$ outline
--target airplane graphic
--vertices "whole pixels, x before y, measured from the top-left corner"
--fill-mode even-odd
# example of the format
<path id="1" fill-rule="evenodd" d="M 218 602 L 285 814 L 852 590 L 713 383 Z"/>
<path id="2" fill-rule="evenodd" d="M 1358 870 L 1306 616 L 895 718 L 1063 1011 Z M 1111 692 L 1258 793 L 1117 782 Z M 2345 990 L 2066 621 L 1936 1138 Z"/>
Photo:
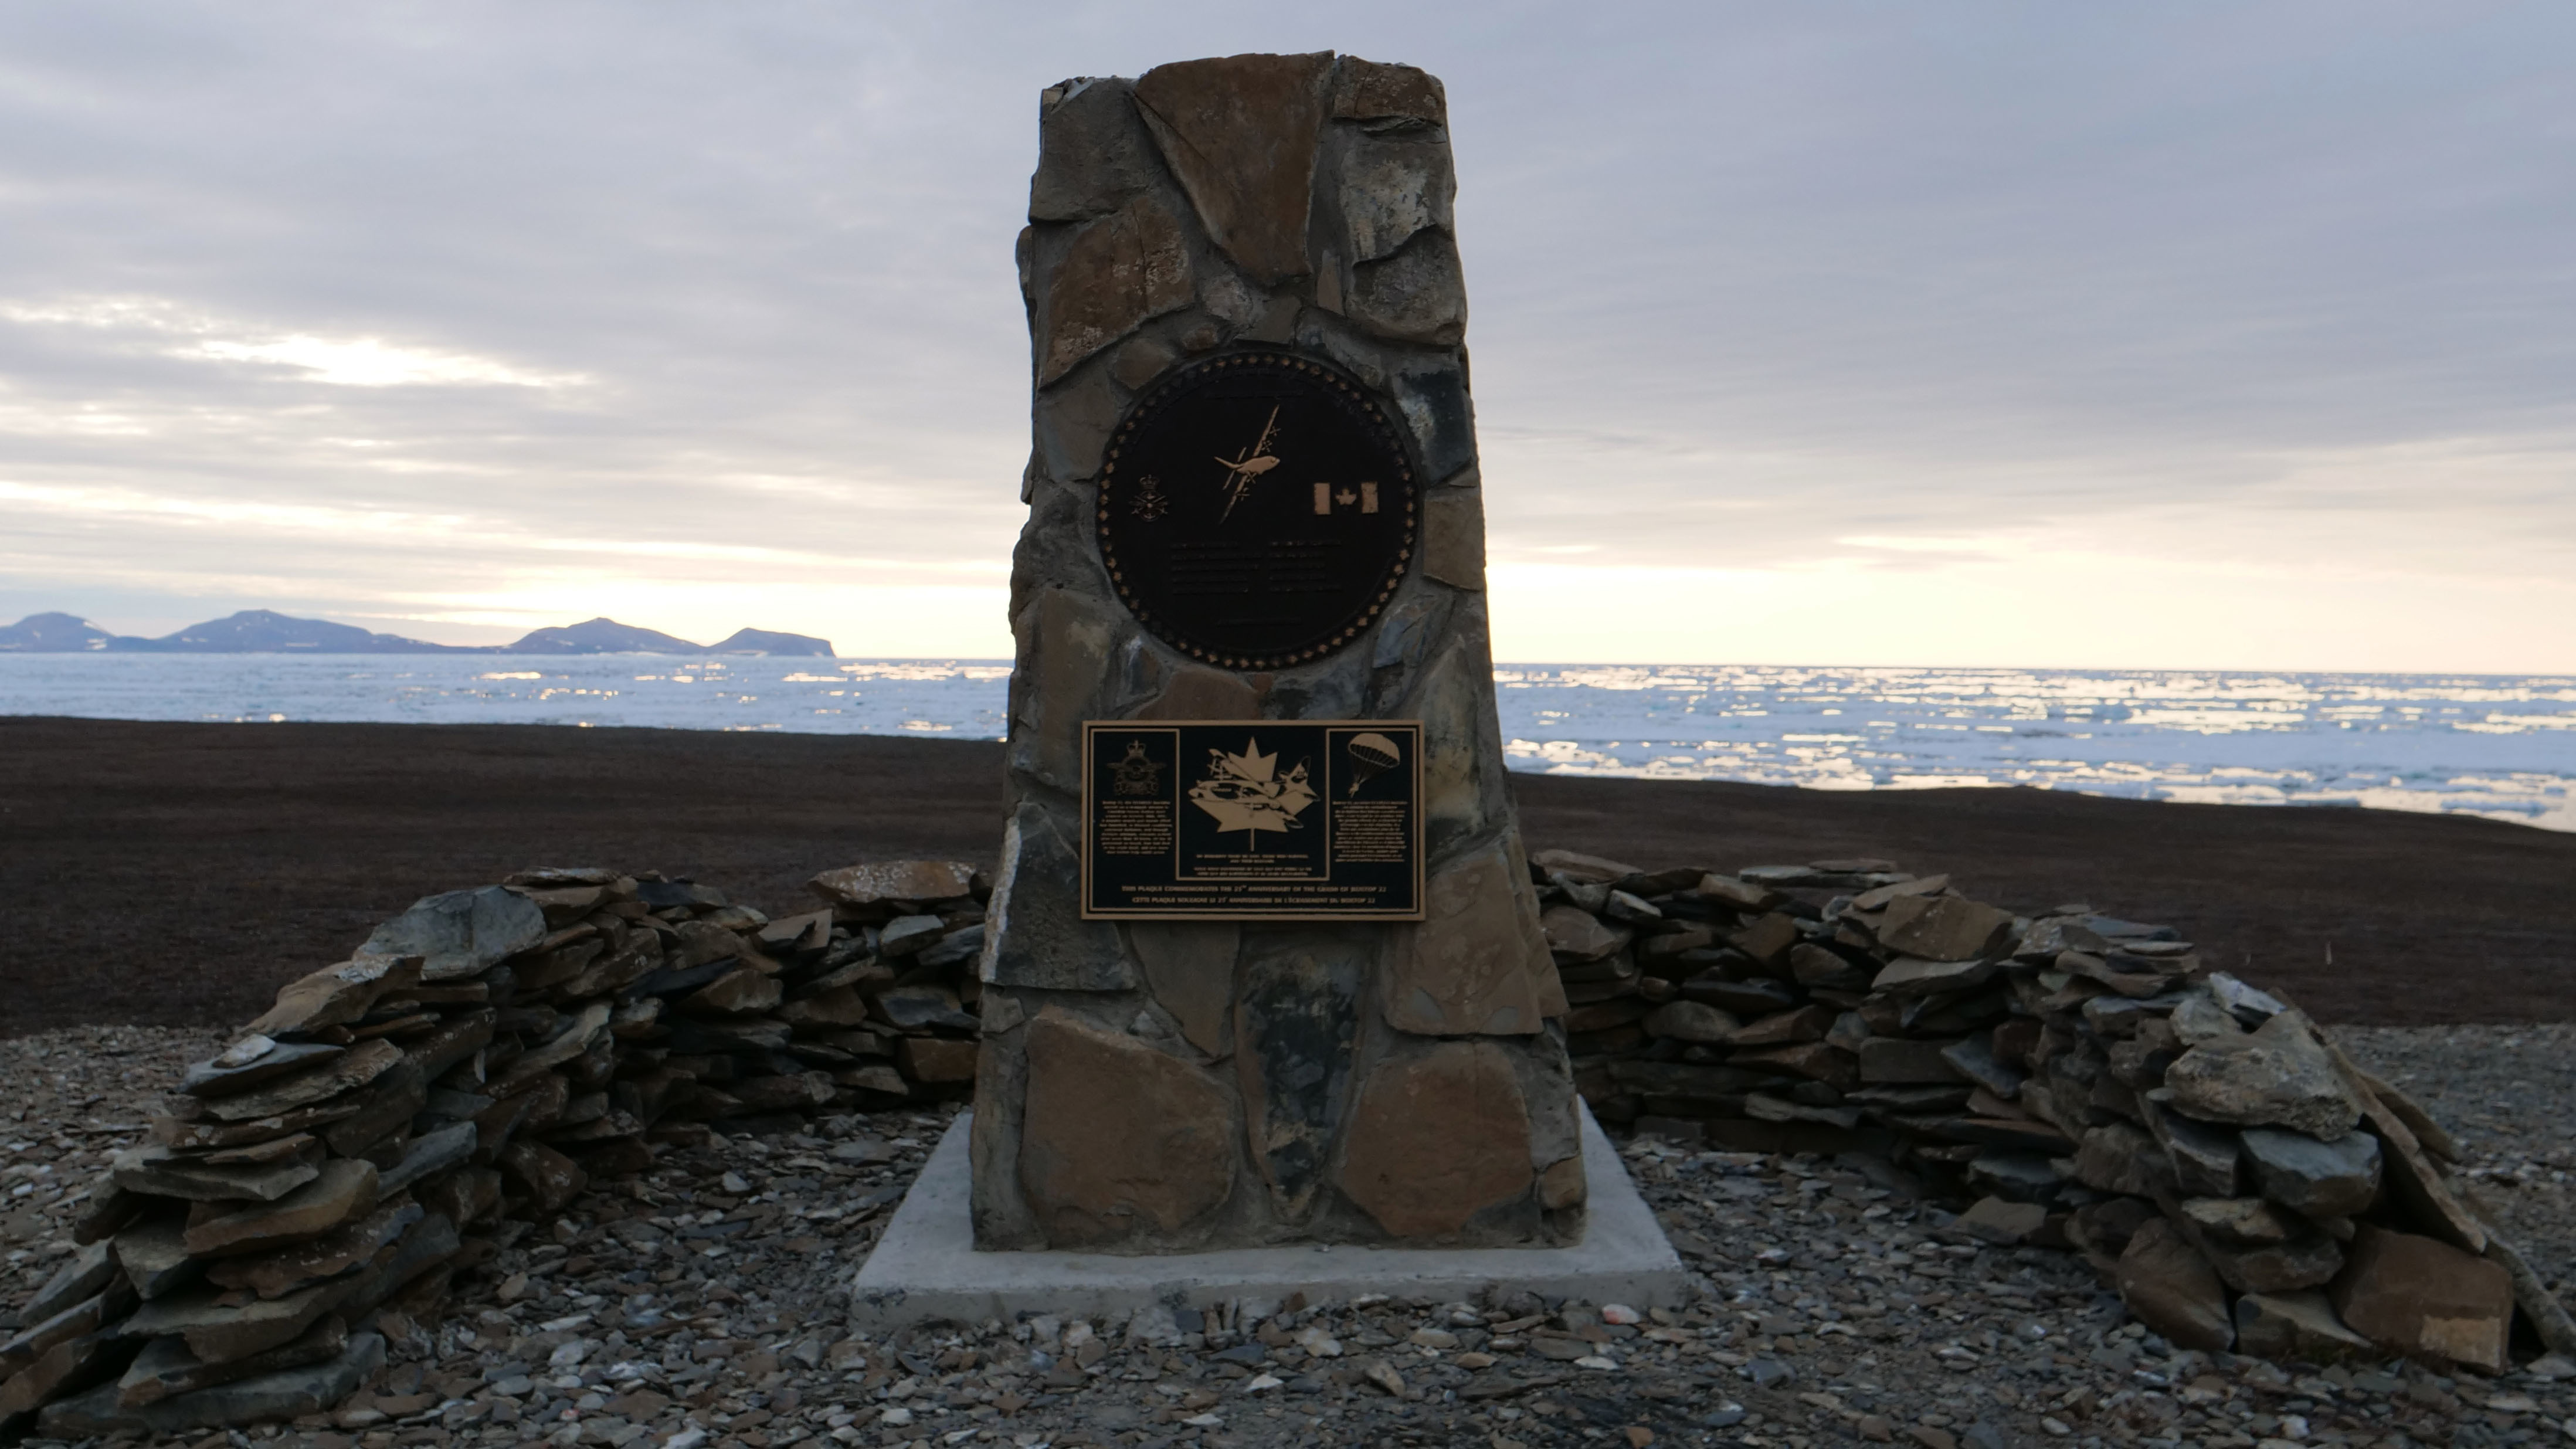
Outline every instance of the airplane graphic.
<path id="1" fill-rule="evenodd" d="M 1230 516 L 1234 507 L 1246 497 L 1253 482 L 1279 464 L 1281 460 L 1269 452 L 1276 430 L 1278 407 L 1274 406 L 1258 440 L 1240 456 L 1231 461 L 1220 456 L 1213 459 L 1227 470 L 1228 500 L 1220 521 Z"/>

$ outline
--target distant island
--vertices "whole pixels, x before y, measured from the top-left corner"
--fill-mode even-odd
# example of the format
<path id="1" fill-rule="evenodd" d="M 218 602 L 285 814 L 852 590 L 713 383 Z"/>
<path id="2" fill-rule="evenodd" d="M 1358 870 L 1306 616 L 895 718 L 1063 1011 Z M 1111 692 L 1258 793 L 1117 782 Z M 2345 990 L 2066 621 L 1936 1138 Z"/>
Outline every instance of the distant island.
<path id="1" fill-rule="evenodd" d="M 577 624 L 536 630 L 510 644 L 493 646 L 442 645 L 320 620 L 300 619 L 265 610 L 247 610 L 155 638 L 115 635 L 71 613 L 37 613 L 0 629 L 0 652 L 38 653 L 117 652 L 384 654 L 434 653 L 591 655 L 610 654 L 834 656 L 829 640 L 785 632 L 743 628 L 717 644 L 704 645 L 601 617 Z"/>

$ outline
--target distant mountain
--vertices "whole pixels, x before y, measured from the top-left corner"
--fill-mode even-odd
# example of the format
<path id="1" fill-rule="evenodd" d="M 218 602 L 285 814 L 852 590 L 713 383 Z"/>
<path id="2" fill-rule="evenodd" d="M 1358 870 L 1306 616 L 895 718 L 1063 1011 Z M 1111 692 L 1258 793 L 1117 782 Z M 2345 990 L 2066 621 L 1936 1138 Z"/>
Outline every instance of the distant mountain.
<path id="1" fill-rule="evenodd" d="M 712 648 L 602 617 L 574 625 L 538 630 L 507 646 L 460 646 L 442 645 L 320 620 L 299 619 L 266 610 L 252 610 L 191 626 L 157 639 L 112 635 L 83 619 L 61 612 L 35 614 L 0 629 L 0 652 L 181 652 L 204 653 L 286 652 L 326 654 L 389 653 L 569 654 L 651 653 L 681 655 L 742 654 L 831 657 L 833 650 L 829 640 L 783 632 L 744 628 Z"/>
<path id="2" fill-rule="evenodd" d="M 611 653 L 698 654 L 750 654 L 830 657 L 834 653 L 828 640 L 783 632 L 743 629 L 716 646 L 703 646 L 663 633 L 600 617 L 578 624 L 534 631 L 501 650 L 506 653 L 605 654 Z"/>
<path id="3" fill-rule="evenodd" d="M 111 647 L 114 636 L 90 622 L 67 613 L 50 612 L 31 615 L 15 624 L 0 627 L 0 652 L 82 652 L 102 650 Z"/>
<path id="4" fill-rule="evenodd" d="M 325 654 L 489 652 L 462 647 L 441 645 L 324 621 L 293 618 L 268 610 L 245 610 L 225 618 L 190 626 L 158 639 L 116 637 L 104 647 L 118 651 L 232 653 L 247 652 L 304 652 Z"/>
<path id="5" fill-rule="evenodd" d="M 694 654 L 706 652 L 702 646 L 657 631 L 626 625 L 603 616 L 577 624 L 536 630 L 502 649 L 506 653 L 598 654 L 619 653 Z"/>
<path id="6" fill-rule="evenodd" d="M 832 657 L 835 652 L 827 639 L 790 633 L 745 628 L 708 649 L 708 653 Z"/>

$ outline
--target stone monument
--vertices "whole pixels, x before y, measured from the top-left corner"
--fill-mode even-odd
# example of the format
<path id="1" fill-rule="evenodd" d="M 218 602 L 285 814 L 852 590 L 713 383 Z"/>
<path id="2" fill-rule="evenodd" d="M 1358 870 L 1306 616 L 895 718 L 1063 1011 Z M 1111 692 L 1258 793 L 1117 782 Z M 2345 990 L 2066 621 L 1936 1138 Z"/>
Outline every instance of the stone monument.
<path id="1" fill-rule="evenodd" d="M 1492 689 L 1482 533 L 1444 89 L 1422 70 L 1323 53 L 1206 59 L 1054 86 L 1041 97 L 1042 150 L 1018 257 L 1035 358 L 1034 447 L 1022 488 L 1030 513 L 1014 557 L 1007 828 L 980 968 L 985 1035 L 972 1133 L 972 1221 L 977 1248 L 1163 1253 L 1304 1242 L 1476 1247 L 1565 1245 L 1583 1236 L 1586 1184 L 1559 986 L 1507 792 Z"/>

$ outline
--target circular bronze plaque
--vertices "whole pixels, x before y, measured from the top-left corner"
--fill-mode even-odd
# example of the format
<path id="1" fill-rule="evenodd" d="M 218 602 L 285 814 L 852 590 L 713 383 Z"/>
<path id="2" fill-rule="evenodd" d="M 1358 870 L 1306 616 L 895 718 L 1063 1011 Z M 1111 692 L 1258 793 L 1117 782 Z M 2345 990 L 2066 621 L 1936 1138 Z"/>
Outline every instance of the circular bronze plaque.
<path id="1" fill-rule="evenodd" d="M 1179 368 L 1141 397 L 1112 436 L 1102 474 L 1098 516 L 1101 557 L 1122 600 L 1149 632 L 1192 657 L 1237 670 L 1282 668 L 1311 661 L 1353 641 L 1389 603 L 1414 554 L 1418 513 L 1413 471 L 1401 436 L 1366 389 L 1329 364 L 1282 350 L 1231 353 Z"/>

